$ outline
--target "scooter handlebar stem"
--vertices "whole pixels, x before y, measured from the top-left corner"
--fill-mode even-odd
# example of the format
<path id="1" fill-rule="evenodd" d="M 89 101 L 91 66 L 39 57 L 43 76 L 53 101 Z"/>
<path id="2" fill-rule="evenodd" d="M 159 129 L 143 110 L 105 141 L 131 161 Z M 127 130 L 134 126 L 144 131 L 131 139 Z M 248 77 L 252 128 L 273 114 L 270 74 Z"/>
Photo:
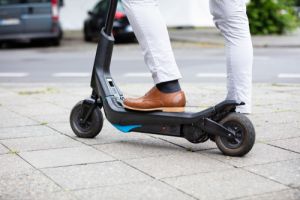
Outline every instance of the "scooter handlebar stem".
<path id="1" fill-rule="evenodd" d="M 108 36 L 111 36 L 112 32 L 114 19 L 115 15 L 118 2 L 118 0 L 110 0 L 110 2 L 108 14 L 106 20 L 104 31 Z"/>

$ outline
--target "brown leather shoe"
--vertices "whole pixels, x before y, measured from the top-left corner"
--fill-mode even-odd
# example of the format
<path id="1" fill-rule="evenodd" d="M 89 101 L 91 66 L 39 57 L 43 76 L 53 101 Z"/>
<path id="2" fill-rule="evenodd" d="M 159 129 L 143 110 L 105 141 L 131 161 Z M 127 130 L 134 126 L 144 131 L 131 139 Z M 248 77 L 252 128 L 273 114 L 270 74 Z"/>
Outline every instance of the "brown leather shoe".
<path id="1" fill-rule="evenodd" d="M 173 112 L 184 112 L 184 107 L 186 103 L 185 95 L 183 91 L 180 91 L 172 93 L 165 93 L 161 92 L 154 86 L 151 90 L 142 97 L 138 98 L 126 98 L 123 103 L 123 106 L 127 109 L 141 111 L 154 111 Z"/>

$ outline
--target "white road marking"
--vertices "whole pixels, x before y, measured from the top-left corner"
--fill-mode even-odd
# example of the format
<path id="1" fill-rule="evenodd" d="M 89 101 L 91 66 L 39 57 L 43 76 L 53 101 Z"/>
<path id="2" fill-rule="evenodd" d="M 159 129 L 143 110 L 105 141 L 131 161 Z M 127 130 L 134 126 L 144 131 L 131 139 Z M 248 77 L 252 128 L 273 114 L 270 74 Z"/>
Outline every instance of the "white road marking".
<path id="1" fill-rule="evenodd" d="M 196 76 L 199 78 L 225 78 L 227 77 L 226 73 L 198 73 Z"/>
<path id="2" fill-rule="evenodd" d="M 128 73 L 124 74 L 124 77 L 151 77 L 151 74 L 149 73 Z"/>
<path id="3" fill-rule="evenodd" d="M 292 78 L 290 79 L 296 78 L 300 78 L 300 74 L 296 74 L 282 73 L 283 74 L 278 74 L 278 78 Z"/>
<path id="4" fill-rule="evenodd" d="M 80 77 L 78 78 L 85 77 L 90 77 L 91 75 L 90 73 L 78 72 L 79 73 L 75 72 L 64 72 L 62 73 L 55 73 L 51 75 L 54 77 L 65 78 L 69 78 Z"/>
<path id="5" fill-rule="evenodd" d="M 29 73 L 17 72 L 19 73 L 15 72 L 17 73 L 13 72 L 2 72 L 4 73 L 0 73 L 0 77 L 5 78 L 3 77 L 8 78 L 18 78 L 25 77 L 29 75 Z"/>

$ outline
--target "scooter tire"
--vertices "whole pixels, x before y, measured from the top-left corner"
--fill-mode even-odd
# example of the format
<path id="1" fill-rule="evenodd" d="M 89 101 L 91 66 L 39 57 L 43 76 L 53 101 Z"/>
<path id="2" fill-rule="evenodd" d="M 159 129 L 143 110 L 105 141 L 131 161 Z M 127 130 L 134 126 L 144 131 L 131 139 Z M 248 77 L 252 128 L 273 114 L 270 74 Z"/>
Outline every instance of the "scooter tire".
<path id="1" fill-rule="evenodd" d="M 218 136 L 216 136 L 215 141 L 220 151 L 225 155 L 235 157 L 241 157 L 245 155 L 251 150 L 254 145 L 255 141 L 255 130 L 253 125 L 251 121 L 244 115 L 240 113 L 231 113 L 219 122 L 221 124 L 227 128 L 236 132 L 236 138 L 234 139 L 229 139 L 224 137 Z"/>
<path id="2" fill-rule="evenodd" d="M 93 112 L 86 122 L 87 123 L 83 123 L 81 122 L 82 116 L 82 107 L 83 101 L 79 101 L 73 108 L 70 115 L 70 124 L 72 129 L 76 136 L 80 137 L 81 138 L 93 138 L 97 136 L 101 131 L 103 126 L 103 123 L 104 119 L 101 111 L 100 108 L 96 107 L 93 111 Z"/>

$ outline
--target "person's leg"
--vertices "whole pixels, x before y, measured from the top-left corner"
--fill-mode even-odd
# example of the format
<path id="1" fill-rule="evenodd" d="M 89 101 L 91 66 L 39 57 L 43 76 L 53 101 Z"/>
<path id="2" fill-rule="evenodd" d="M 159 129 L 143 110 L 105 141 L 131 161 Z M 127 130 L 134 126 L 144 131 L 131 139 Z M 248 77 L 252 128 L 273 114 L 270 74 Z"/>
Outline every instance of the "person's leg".
<path id="1" fill-rule="evenodd" d="M 125 11 L 128 18 L 143 52 L 145 63 L 149 68 L 156 86 L 149 91 L 145 96 L 136 99 L 128 98 L 124 99 L 124 107 L 128 109 L 143 111 L 151 111 L 155 110 L 170 111 L 182 111 L 182 109 L 185 105 L 185 97 L 183 92 L 181 89 L 178 81 L 181 77 L 179 70 L 174 57 L 166 24 L 164 21 L 159 9 L 157 0 L 122 0 Z"/>
<path id="2" fill-rule="evenodd" d="M 175 60 L 171 45 L 169 36 L 166 25 L 159 9 L 157 0 L 122 0 L 124 9 L 132 27 L 143 52 L 144 58 L 146 64 L 149 68 L 153 78 L 155 84 L 180 79 L 181 75 Z"/>
<path id="3" fill-rule="evenodd" d="M 227 85 L 228 93 L 226 98 L 232 100 L 243 101 L 247 105 L 236 108 L 238 112 L 247 113 L 251 113 L 252 84 L 253 50 L 247 14 L 246 13 L 246 5 L 245 0 L 210 0 L 210 7 L 211 13 L 214 17 L 214 21 L 217 27 L 221 32 L 225 39 L 227 63 Z"/>

